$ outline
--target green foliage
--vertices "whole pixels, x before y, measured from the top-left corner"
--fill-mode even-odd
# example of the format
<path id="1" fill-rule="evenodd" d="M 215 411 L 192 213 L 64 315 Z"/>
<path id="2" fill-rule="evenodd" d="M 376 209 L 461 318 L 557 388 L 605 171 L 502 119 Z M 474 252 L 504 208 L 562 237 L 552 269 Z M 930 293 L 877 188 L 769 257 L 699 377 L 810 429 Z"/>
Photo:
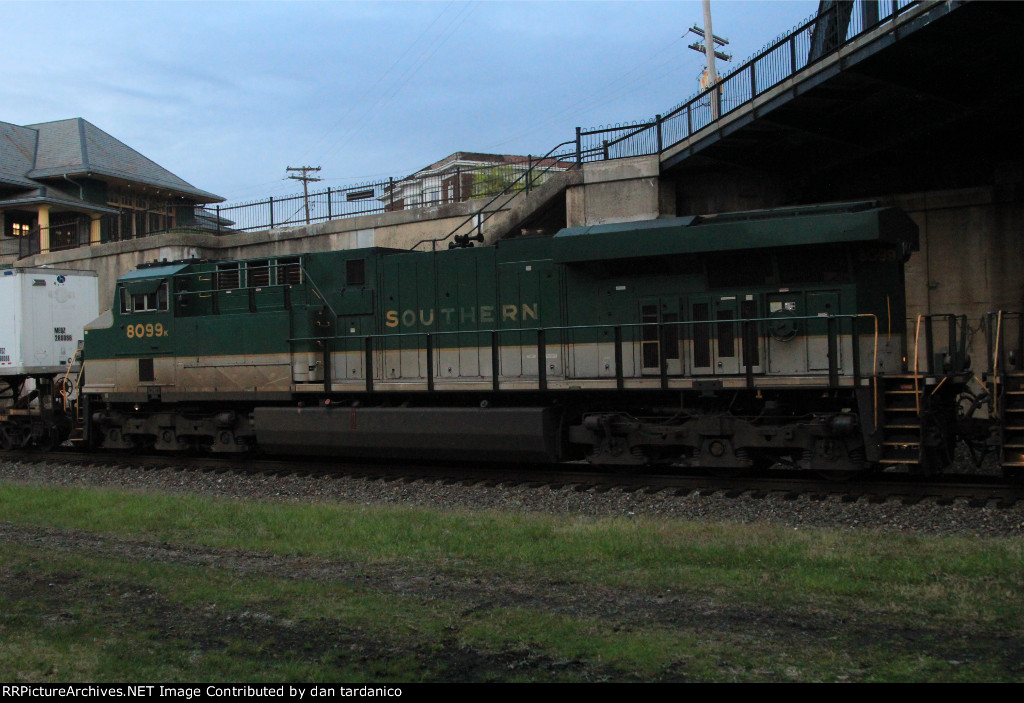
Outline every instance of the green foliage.
<path id="1" fill-rule="evenodd" d="M 542 182 L 542 177 L 534 171 L 528 176 L 524 175 L 522 171 L 514 170 L 509 166 L 494 166 L 474 171 L 473 176 L 471 198 L 478 198 L 491 197 L 504 193 L 517 193 L 526 189 L 528 178 L 530 181 L 530 187 L 534 188 Z"/>

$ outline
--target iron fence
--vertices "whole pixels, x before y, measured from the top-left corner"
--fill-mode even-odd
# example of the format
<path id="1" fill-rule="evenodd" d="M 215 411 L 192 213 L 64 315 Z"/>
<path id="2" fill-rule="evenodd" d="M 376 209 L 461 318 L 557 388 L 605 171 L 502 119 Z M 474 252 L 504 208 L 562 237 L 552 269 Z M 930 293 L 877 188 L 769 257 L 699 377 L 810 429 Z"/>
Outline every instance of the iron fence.
<path id="1" fill-rule="evenodd" d="M 850 3 L 835 3 L 823 14 L 813 16 L 765 47 L 745 63 L 723 77 L 716 85 L 701 92 L 663 115 L 657 115 L 651 120 L 586 129 L 576 128 L 576 155 L 580 162 L 657 154 L 698 133 L 719 119 L 739 108 L 855 39 L 885 22 L 894 20 L 920 0 L 858 0 Z"/>
<path id="2" fill-rule="evenodd" d="M 34 227 L 24 235 L 0 237 L 0 257 L 13 257 L 19 259 L 38 254 L 72 249 L 96 243 L 116 242 L 142 238 L 170 231 L 184 231 L 211 230 L 212 223 L 198 221 L 194 218 L 192 208 L 176 208 L 178 212 L 175 218 L 168 217 L 167 211 L 131 210 L 105 214 L 97 218 L 79 214 L 69 216 L 64 222 L 53 222 L 47 227 Z"/>
<path id="3" fill-rule="evenodd" d="M 0 242 L 0 256 L 22 258 L 36 254 L 72 249 L 90 244 L 91 228 L 89 221 L 79 219 L 42 228 L 36 227 L 30 230 L 27 234 L 19 236 L 4 236 Z"/>
<path id="4" fill-rule="evenodd" d="M 324 191 L 279 198 L 271 197 L 256 201 L 231 205 L 196 206 L 194 216 L 196 221 L 204 223 L 204 229 L 220 234 L 301 225 L 344 217 L 381 212 L 387 210 L 386 193 L 390 180 L 338 189 L 329 188 Z"/>

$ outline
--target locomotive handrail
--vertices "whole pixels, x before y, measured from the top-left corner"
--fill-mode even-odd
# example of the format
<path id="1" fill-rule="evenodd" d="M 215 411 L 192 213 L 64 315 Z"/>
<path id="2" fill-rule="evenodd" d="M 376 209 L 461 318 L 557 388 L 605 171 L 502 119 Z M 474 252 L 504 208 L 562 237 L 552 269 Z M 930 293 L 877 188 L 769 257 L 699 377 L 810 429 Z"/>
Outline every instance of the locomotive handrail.
<path id="1" fill-rule="evenodd" d="M 992 371 L 993 382 L 992 405 L 993 416 L 999 419 L 998 402 L 998 396 L 999 376 L 998 363 L 1000 356 L 1000 347 L 1002 340 L 1001 328 L 1003 312 L 1001 309 L 997 314 L 997 321 L 994 344 L 994 348 Z"/>
<path id="2" fill-rule="evenodd" d="M 175 290 L 175 296 L 195 295 L 202 297 L 209 297 L 213 294 L 228 290 L 252 290 L 284 287 L 296 285 L 292 283 L 267 283 L 269 284 L 239 286 L 228 288 L 219 288 L 213 287 L 204 289 L 188 290 Z M 189 274 L 177 274 L 173 277 L 176 279 L 192 277 L 200 281 L 208 281 L 213 279 L 207 278 L 202 278 L 199 273 L 191 273 Z"/>
<path id="3" fill-rule="evenodd" d="M 1008 310 L 989 311 L 986 316 L 987 320 L 986 346 L 987 372 L 992 378 L 992 416 L 998 418 L 998 410 L 999 386 L 1003 385 L 1006 369 L 1012 360 L 1016 369 L 1021 370 L 1021 359 L 1006 358 L 1005 341 L 1008 335 L 1007 328 L 1012 332 L 1014 322 L 1016 322 L 1016 347 L 1012 347 L 1010 351 L 1024 349 L 1024 312 Z"/>
<path id="4" fill-rule="evenodd" d="M 878 365 L 877 357 L 878 353 L 878 347 L 879 325 L 878 316 L 872 313 L 862 313 L 857 317 L 868 317 L 872 318 L 874 324 L 873 345 L 873 357 L 872 366 L 873 372 L 871 376 L 872 380 L 872 396 L 874 419 L 874 430 L 878 431 L 879 407 L 878 380 L 878 375 L 877 371 Z"/>
<path id="5" fill-rule="evenodd" d="M 645 327 L 654 328 L 666 326 L 682 326 L 704 324 L 729 324 L 734 326 L 744 322 L 771 322 L 775 318 L 767 317 L 750 317 L 718 320 L 684 320 L 654 323 L 629 323 L 594 325 L 560 326 L 517 328 L 488 328 L 464 330 L 446 330 L 380 333 L 365 335 L 337 335 L 329 339 L 350 339 L 367 337 L 389 339 L 427 335 L 488 334 L 495 332 L 500 333 L 513 333 L 612 329 L 616 327 Z M 787 319 L 800 320 L 809 320 L 842 319 L 855 320 L 862 317 L 877 317 L 872 314 L 844 314 L 793 316 Z M 313 337 L 289 338 L 289 341 L 314 341 L 329 338 L 320 336 Z"/>
<path id="6" fill-rule="evenodd" d="M 60 381 L 60 394 L 62 398 L 63 411 L 67 413 L 69 401 L 69 393 L 66 388 L 72 387 L 68 380 L 76 359 L 82 349 L 76 348 L 71 358 L 68 363 L 68 366 Z M 77 382 L 72 386 L 76 388 L 80 387 L 80 380 L 81 376 L 84 371 L 84 364 L 79 370 Z"/>
<path id="7" fill-rule="evenodd" d="M 1024 311 L 1000 310 L 988 312 L 987 351 L 989 370 L 992 380 L 992 416 L 999 419 L 999 396 L 1007 391 L 1000 391 L 1000 386 L 1007 388 L 1006 376 L 1011 365 L 1020 373 L 1022 367 L 1021 350 L 1024 350 Z M 1007 349 L 1007 337 L 1011 338 L 1011 346 Z"/>
<path id="8" fill-rule="evenodd" d="M 372 392 L 375 378 L 373 359 L 374 351 L 384 351 L 382 341 L 394 342 L 402 339 L 425 338 L 427 359 L 427 390 L 434 390 L 434 354 L 439 351 L 434 339 L 447 335 L 485 335 L 490 337 L 491 357 L 491 376 L 495 391 L 500 390 L 501 362 L 499 338 L 503 334 L 536 334 L 538 390 L 547 389 L 546 348 L 548 334 L 562 332 L 570 333 L 583 330 L 614 331 L 615 371 L 616 388 L 623 389 L 625 379 L 622 360 L 623 327 L 657 329 L 659 343 L 664 344 L 666 328 L 680 328 L 712 324 L 729 325 L 734 331 L 739 330 L 743 341 L 742 366 L 749 387 L 753 387 L 753 368 L 749 346 L 759 335 L 749 335 L 750 323 L 772 322 L 772 316 L 723 320 L 688 320 L 654 323 L 631 323 L 612 325 L 589 325 L 466 330 L 420 331 L 360 334 L 288 338 L 289 344 L 304 342 L 324 342 L 325 390 L 331 391 L 329 352 L 339 340 L 348 341 L 352 347 L 361 346 L 365 354 L 365 382 L 367 392 Z M 817 314 L 791 317 L 795 320 L 827 320 L 829 386 L 835 388 L 841 373 L 837 366 L 837 323 L 848 319 L 854 346 L 852 374 L 854 385 L 860 386 L 861 378 L 855 320 L 872 316 L 874 324 L 874 355 L 872 364 L 874 419 L 876 428 L 878 421 L 877 348 L 878 334 L 878 317 L 871 314 Z M 659 353 L 659 361 L 662 390 L 669 388 L 665 354 Z M 416 354 L 422 353 L 425 349 L 417 343 Z M 520 342 L 519 347 L 535 346 Z"/>
<path id="9" fill-rule="evenodd" d="M 957 321 L 962 327 L 966 327 L 966 316 L 946 313 L 928 314 L 921 313 L 916 317 L 913 356 L 913 379 L 916 415 L 921 417 L 921 390 L 919 384 L 922 375 L 920 365 L 920 339 L 923 323 L 925 335 L 925 351 L 926 374 L 931 375 L 935 374 L 932 321 L 936 319 L 946 319 L 948 323 L 948 352 L 951 362 L 949 369 L 942 369 L 944 377 L 963 372 L 966 348 L 966 335 L 957 336 Z M 945 381 L 945 377 L 932 392 L 932 395 Z"/>

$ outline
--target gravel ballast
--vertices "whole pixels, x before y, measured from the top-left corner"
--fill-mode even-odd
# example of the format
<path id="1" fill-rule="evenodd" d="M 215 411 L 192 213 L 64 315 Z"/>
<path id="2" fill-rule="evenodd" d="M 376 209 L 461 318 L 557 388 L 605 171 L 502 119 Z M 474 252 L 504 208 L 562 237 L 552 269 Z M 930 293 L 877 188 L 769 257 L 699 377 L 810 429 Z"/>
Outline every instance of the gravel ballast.
<path id="1" fill-rule="evenodd" d="M 896 499 L 878 503 L 862 499 L 846 502 L 840 496 L 788 498 L 782 494 L 725 496 L 721 493 L 676 495 L 668 490 L 656 493 L 584 490 L 501 485 L 459 485 L 430 480 L 407 482 L 330 476 L 272 476 L 239 472 L 215 473 L 196 471 L 1 461 L 0 480 L 54 485 L 107 487 L 143 491 L 206 495 L 245 499 L 416 506 L 446 510 L 493 510 L 601 517 L 666 518 L 708 522 L 761 523 L 799 528 L 868 529 L 933 535 L 1004 536 L 1024 534 L 1024 500 L 1009 507 L 971 507 L 963 499 L 944 506 L 928 499 L 910 505 Z"/>

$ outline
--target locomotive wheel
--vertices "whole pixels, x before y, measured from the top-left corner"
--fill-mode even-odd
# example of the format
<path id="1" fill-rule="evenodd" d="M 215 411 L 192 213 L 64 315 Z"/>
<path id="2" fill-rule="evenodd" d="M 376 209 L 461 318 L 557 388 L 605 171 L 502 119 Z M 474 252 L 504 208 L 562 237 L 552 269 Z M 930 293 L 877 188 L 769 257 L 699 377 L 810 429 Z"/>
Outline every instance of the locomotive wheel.
<path id="1" fill-rule="evenodd" d="M 13 447 L 17 449 L 25 449 L 31 446 L 33 433 L 30 425 L 12 425 L 12 431 L 10 435 Z"/>
<path id="2" fill-rule="evenodd" d="M 35 446 L 38 451 L 47 452 L 52 450 L 59 442 L 59 434 L 56 426 L 44 426 L 37 435 L 35 442 Z"/>
<path id="3" fill-rule="evenodd" d="M 14 447 L 14 441 L 10 433 L 15 430 L 14 426 L 9 423 L 0 424 L 0 448 L 4 451 L 11 451 Z"/>

